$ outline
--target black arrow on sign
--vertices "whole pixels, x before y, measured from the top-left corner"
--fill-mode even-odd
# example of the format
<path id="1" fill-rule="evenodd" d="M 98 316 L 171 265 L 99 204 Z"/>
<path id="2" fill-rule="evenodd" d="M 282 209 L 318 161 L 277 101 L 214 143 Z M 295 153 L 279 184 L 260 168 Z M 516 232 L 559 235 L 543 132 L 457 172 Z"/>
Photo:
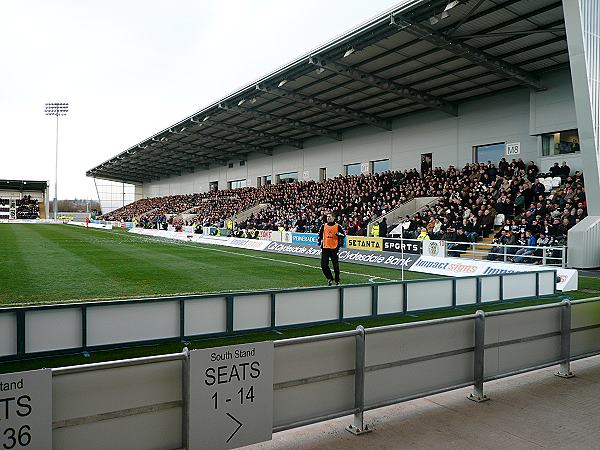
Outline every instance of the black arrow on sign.
<path id="1" fill-rule="evenodd" d="M 233 416 L 229 413 L 226 413 L 227 417 L 228 416 L 238 424 L 237 428 L 236 428 L 226 441 L 226 443 L 230 443 L 229 442 L 242 426 L 243 424 L 239 421 Z"/>

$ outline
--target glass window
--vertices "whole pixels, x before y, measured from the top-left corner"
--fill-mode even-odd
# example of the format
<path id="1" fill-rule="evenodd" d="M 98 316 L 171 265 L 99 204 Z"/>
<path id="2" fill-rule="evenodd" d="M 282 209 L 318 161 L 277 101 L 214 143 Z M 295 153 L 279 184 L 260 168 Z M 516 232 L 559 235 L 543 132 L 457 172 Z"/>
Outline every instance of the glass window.
<path id="1" fill-rule="evenodd" d="M 376 174 L 384 172 L 390 170 L 390 163 L 389 159 L 384 159 L 386 160 L 371 161 L 372 167 L 372 173 Z"/>
<path id="2" fill-rule="evenodd" d="M 242 188 L 247 186 L 247 181 L 246 179 L 243 179 L 239 180 L 234 180 L 229 182 L 229 188 L 231 189 L 235 189 Z"/>
<path id="3" fill-rule="evenodd" d="M 209 190 L 210 192 L 214 192 L 218 190 L 218 181 L 214 181 L 209 183 Z"/>
<path id="4" fill-rule="evenodd" d="M 297 181 L 298 179 L 298 172 L 292 172 L 288 173 L 278 174 L 279 183 L 292 183 Z"/>
<path id="5" fill-rule="evenodd" d="M 546 134 L 542 134 L 542 156 L 550 156 L 580 152 L 579 138 L 577 130 L 568 130 L 568 131 Z"/>
<path id="6" fill-rule="evenodd" d="M 349 176 L 354 175 L 360 175 L 361 173 L 361 163 L 353 163 L 355 164 L 351 164 L 345 165 L 345 174 Z"/>
<path id="7" fill-rule="evenodd" d="M 486 163 L 490 161 L 496 165 L 503 157 L 506 157 L 505 153 L 506 151 L 506 143 L 498 143 L 496 144 L 482 145 L 476 147 L 476 162 L 481 163 Z M 518 155 L 514 157 L 518 157 Z"/>
<path id="8" fill-rule="evenodd" d="M 272 175 L 268 175 L 264 177 L 264 183 L 265 185 L 269 185 L 272 184 Z"/>

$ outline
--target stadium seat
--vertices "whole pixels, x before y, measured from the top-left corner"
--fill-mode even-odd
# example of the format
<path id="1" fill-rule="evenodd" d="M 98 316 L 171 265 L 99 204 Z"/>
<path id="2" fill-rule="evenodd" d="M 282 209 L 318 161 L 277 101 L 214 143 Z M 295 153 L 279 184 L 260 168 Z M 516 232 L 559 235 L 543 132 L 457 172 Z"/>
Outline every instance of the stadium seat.
<path id="1" fill-rule="evenodd" d="M 553 188 L 557 188 L 560 187 L 562 180 L 560 179 L 562 178 L 557 176 L 552 178 L 552 186 Z"/>

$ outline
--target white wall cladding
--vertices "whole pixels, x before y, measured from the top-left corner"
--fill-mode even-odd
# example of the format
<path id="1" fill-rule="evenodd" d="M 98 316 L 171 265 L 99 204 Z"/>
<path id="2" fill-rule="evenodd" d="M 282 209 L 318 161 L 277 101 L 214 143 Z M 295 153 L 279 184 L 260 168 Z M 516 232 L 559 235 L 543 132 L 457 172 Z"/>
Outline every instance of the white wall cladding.
<path id="1" fill-rule="evenodd" d="M 589 216 L 600 216 L 600 72 L 600 2 L 596 0 L 563 0 L 563 4 L 571 70 L 582 160 L 586 170 L 586 190 Z"/>
<path id="2" fill-rule="evenodd" d="M 538 137 L 534 134 L 577 128 L 570 74 L 568 70 L 545 74 L 542 82 L 549 87 L 547 91 L 532 94 L 528 88 L 518 89 L 465 102 L 459 105 L 459 117 L 454 117 L 435 111 L 418 113 L 398 119 L 393 123 L 393 131 L 386 131 L 367 126 L 345 131 L 341 142 L 319 137 L 306 141 L 304 150 L 283 146 L 275 149 L 272 157 L 258 154 L 250 154 L 244 167 L 239 165 L 239 160 L 232 160 L 233 168 L 227 166 L 217 167 L 177 177 L 166 178 L 145 185 L 144 196 L 170 195 L 178 193 L 202 192 L 208 190 L 210 181 L 218 181 L 221 189 L 227 188 L 227 181 L 246 179 L 249 186 L 256 186 L 258 176 L 272 175 L 274 181 L 277 174 L 297 171 L 300 180 L 304 171 L 308 171 L 309 179 L 319 180 L 319 168 L 327 168 L 327 177 L 333 177 L 343 173 L 345 164 L 362 163 L 389 158 L 393 170 L 420 168 L 420 153 L 433 153 L 433 166 L 463 165 L 473 160 L 473 146 L 505 142 L 521 142 L 521 156 L 525 161 L 532 160 L 539 161 Z"/>

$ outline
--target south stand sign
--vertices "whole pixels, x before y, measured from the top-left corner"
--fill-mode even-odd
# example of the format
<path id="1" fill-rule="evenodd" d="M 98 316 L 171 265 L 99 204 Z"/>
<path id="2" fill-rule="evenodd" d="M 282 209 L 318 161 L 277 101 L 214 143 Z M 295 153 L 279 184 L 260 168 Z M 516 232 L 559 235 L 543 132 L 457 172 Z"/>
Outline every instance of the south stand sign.
<path id="1" fill-rule="evenodd" d="M 273 342 L 259 342 L 190 351 L 189 431 L 188 440 L 190 450 L 205 449 L 217 450 L 234 448 L 255 443 L 272 439 L 273 409 Z"/>

